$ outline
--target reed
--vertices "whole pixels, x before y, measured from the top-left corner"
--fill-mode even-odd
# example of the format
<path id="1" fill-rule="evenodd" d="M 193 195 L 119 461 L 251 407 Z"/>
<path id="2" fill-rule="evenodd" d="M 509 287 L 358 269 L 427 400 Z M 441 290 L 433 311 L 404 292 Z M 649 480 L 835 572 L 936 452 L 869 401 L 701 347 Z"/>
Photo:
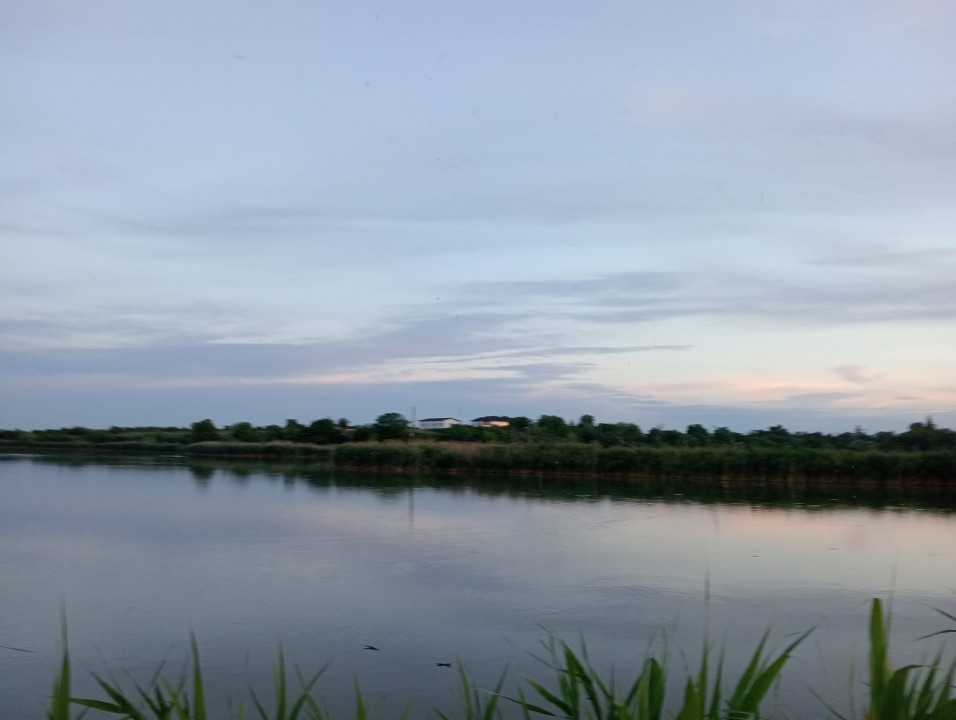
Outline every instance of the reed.
<path id="1" fill-rule="evenodd" d="M 619 687 L 613 677 L 606 681 L 595 669 L 582 642 L 580 655 L 563 641 L 552 637 L 546 645 L 550 657 L 542 660 L 557 679 L 557 689 L 550 689 L 530 678 L 525 681 L 538 695 L 543 705 L 530 702 L 522 691 L 514 701 L 520 705 L 526 718 L 533 714 L 564 717 L 575 720 L 660 720 L 665 716 L 668 666 L 666 657 L 646 657 L 634 680 Z M 722 654 L 715 661 L 709 643 L 705 641 L 698 671 L 685 679 L 682 703 L 672 716 L 680 720 L 738 720 L 761 718 L 760 706 L 794 650 L 810 634 L 807 630 L 772 660 L 766 657 L 767 632 L 760 640 L 748 664 L 729 693 L 724 695 Z"/>
<path id="2" fill-rule="evenodd" d="M 62 656 L 59 670 L 52 689 L 50 705 L 47 715 L 47 720 L 71 720 L 70 705 L 72 701 L 71 689 L 72 685 L 71 665 L 69 652 L 67 627 L 64 614 L 61 620 Z"/>
<path id="3" fill-rule="evenodd" d="M 884 614 L 881 601 L 875 598 L 872 603 L 869 632 L 870 649 L 869 658 L 870 686 L 869 706 L 864 710 L 864 719 L 869 720 L 942 720 L 956 717 L 956 699 L 952 698 L 953 681 L 956 663 L 944 667 L 940 653 L 927 665 L 907 665 L 893 670 L 889 655 L 889 641 L 890 619 L 888 613 Z"/>
<path id="4" fill-rule="evenodd" d="M 259 442 L 237 442 L 205 441 L 207 442 L 194 443 L 181 448 L 182 453 L 189 456 L 230 458 L 235 457 L 250 457 L 277 460 L 318 459 L 327 459 L 331 456 L 329 447 L 306 443 L 296 443 L 285 441 Z"/>
<path id="5" fill-rule="evenodd" d="M 956 476 L 956 451 L 929 451 L 916 453 L 799 448 L 745 447 L 608 447 L 576 443 L 475 444 L 467 450 L 442 444 L 423 444 L 355 443 L 336 446 L 331 454 L 333 463 L 342 466 L 388 469 L 438 469 L 492 473 L 568 474 L 735 480 L 757 480 L 775 482 L 815 482 L 828 481 L 866 483 L 880 485 L 914 482 L 953 487 Z"/>
<path id="6" fill-rule="evenodd" d="M 502 697 L 501 690 L 507 675 L 507 668 L 503 670 L 494 688 L 490 691 L 479 688 L 470 679 L 464 666 L 459 661 L 458 672 L 459 686 L 457 692 L 461 720 L 492 720 L 499 716 L 498 709 L 499 702 Z M 452 720 L 452 717 L 440 711 L 435 711 L 441 720 Z"/>
<path id="7" fill-rule="evenodd" d="M 323 720 L 327 717 L 312 694 L 312 689 L 329 666 L 328 662 L 307 680 L 296 667 L 300 688 L 298 695 L 290 701 L 288 690 L 286 667 L 283 651 L 280 646 L 274 684 L 275 709 L 272 713 L 268 712 L 252 688 L 250 691 L 251 698 L 261 720 L 296 720 L 300 717 L 309 717 L 315 720 Z M 361 697 L 356 685 L 356 692 L 361 703 Z"/>

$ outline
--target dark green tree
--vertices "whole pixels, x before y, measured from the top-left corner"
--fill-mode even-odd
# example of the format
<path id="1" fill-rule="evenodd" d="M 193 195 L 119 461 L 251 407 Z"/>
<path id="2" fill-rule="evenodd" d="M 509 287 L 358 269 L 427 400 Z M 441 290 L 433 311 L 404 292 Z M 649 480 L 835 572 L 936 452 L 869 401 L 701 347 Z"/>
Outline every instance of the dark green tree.
<path id="1" fill-rule="evenodd" d="M 235 424 L 231 428 L 231 433 L 234 439 L 240 442 L 259 442 L 261 439 L 261 433 L 248 422 L 240 422 Z"/>
<path id="2" fill-rule="evenodd" d="M 362 426 L 355 427 L 351 439 L 355 442 L 363 442 L 372 439 L 373 435 L 373 428 L 368 425 L 360 425 Z"/>
<path id="3" fill-rule="evenodd" d="M 481 428 L 465 424 L 457 424 L 450 427 L 432 431 L 438 439 L 448 441 L 481 441 Z"/>
<path id="4" fill-rule="evenodd" d="M 663 444 L 670 447 L 682 447 L 688 445 L 688 439 L 686 435 L 676 430 L 661 430 L 661 436 Z"/>
<path id="5" fill-rule="evenodd" d="M 271 442 L 284 439 L 285 434 L 283 428 L 276 424 L 270 424 L 263 429 L 264 440 L 267 442 Z"/>
<path id="6" fill-rule="evenodd" d="M 740 436 L 739 434 L 732 431 L 726 427 L 719 427 L 714 430 L 712 437 L 715 444 L 720 445 L 730 445 L 736 443 Z"/>
<path id="7" fill-rule="evenodd" d="M 907 431 L 899 435 L 897 439 L 898 447 L 905 450 L 918 451 L 949 449 L 956 448 L 956 433 L 951 430 L 938 428 L 931 417 L 927 417 L 924 423 L 912 423 Z"/>
<path id="8" fill-rule="evenodd" d="M 612 424 L 606 423 L 599 424 L 596 429 L 597 434 L 596 438 L 603 447 L 628 446 L 635 446 L 640 444 L 644 441 L 645 437 L 641 429 L 636 424 L 620 422 Z"/>
<path id="9" fill-rule="evenodd" d="M 215 441 L 220 439 L 219 434 L 213 422 L 209 419 L 200 420 L 191 424 L 190 442 L 194 443 L 198 442 Z"/>
<path id="10" fill-rule="evenodd" d="M 480 438 L 482 442 L 503 443 L 511 443 L 515 438 L 515 434 L 511 427 L 497 427 L 475 428 L 480 431 Z"/>
<path id="11" fill-rule="evenodd" d="M 331 444 L 340 441 L 342 429 L 330 418 L 325 418 L 313 421 L 303 432 L 304 441 L 317 444 Z"/>
<path id="12" fill-rule="evenodd" d="M 711 443 L 711 436 L 708 430 L 702 424 L 693 424 L 688 426 L 686 433 L 687 444 L 694 447 L 704 446 Z"/>
<path id="13" fill-rule="evenodd" d="M 400 439 L 406 439 L 408 435 L 408 430 L 409 424 L 407 419 L 402 415 L 398 413 L 385 413 L 377 418 L 372 429 L 377 440 Z"/>
<path id="14" fill-rule="evenodd" d="M 578 424 L 575 429 L 576 438 L 579 442 L 588 443 L 592 442 L 598 439 L 598 432 L 595 426 L 595 417 L 589 414 L 585 414 L 580 417 Z"/>
<path id="15" fill-rule="evenodd" d="M 749 433 L 748 438 L 757 445 L 780 447 L 791 445 L 792 437 L 789 431 L 781 425 L 776 425 L 764 430 L 756 430 Z"/>
<path id="16" fill-rule="evenodd" d="M 283 429 L 283 439 L 295 442 L 305 442 L 305 435 L 306 427 L 295 419 L 287 419 L 285 426 Z"/>
<path id="17" fill-rule="evenodd" d="M 569 427 L 563 418 L 553 415 L 541 415 L 536 423 L 537 436 L 547 439 L 562 439 L 568 436 L 569 431 Z"/>

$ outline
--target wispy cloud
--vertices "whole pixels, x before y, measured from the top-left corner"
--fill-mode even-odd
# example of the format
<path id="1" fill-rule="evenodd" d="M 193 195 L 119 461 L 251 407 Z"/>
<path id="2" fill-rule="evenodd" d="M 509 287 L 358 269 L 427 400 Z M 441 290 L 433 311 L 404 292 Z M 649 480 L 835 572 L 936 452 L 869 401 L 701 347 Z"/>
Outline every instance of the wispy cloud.
<path id="1" fill-rule="evenodd" d="M 871 266 L 884 267 L 898 271 L 905 270 L 939 272 L 944 269 L 956 270 L 956 248 L 949 246 L 940 246 L 909 248 L 893 247 L 883 244 L 868 244 L 849 247 L 829 248 L 809 263 L 818 265 L 855 268 Z"/>
<path id="2" fill-rule="evenodd" d="M 696 271 L 681 273 L 621 273 L 580 280 L 528 281 L 481 283 L 468 292 L 478 296 L 487 288 L 484 304 L 496 305 L 495 295 L 505 298 L 533 298 L 542 310 L 593 323 L 630 323 L 682 317 L 761 317 L 801 324 L 824 324 L 933 319 L 956 319 L 956 301 L 948 274 L 931 277 L 903 275 L 877 279 L 862 277 L 804 277 L 800 281 L 738 271 L 716 270 L 708 274 Z"/>
<path id="3" fill-rule="evenodd" d="M 881 375 L 867 375 L 863 366 L 849 364 L 851 365 L 844 365 L 832 368 L 832 372 L 841 379 L 847 382 L 858 384 L 866 384 L 878 381 L 884 377 Z"/>

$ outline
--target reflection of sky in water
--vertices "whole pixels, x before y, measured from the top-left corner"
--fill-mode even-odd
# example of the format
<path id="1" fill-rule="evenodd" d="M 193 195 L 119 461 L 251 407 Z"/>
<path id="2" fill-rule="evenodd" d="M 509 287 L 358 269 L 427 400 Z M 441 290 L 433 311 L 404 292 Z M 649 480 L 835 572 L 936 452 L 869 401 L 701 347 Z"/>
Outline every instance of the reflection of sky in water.
<path id="1" fill-rule="evenodd" d="M 219 472 L 197 480 L 183 468 L 103 468 L 5 462 L 0 470 L 0 603 L 0 644 L 36 649 L 35 654 L 0 654 L 0 703 L 34 713 L 52 678 L 59 602 L 66 601 L 74 652 L 84 665 L 144 671 L 164 657 L 181 658 L 190 628 L 199 636 L 210 677 L 234 689 L 268 665 L 280 639 L 290 655 L 307 668 L 335 659 L 325 688 L 332 701 L 350 696 L 353 672 L 385 707 L 414 696 L 433 704 L 448 696 L 449 676 L 435 674 L 435 663 L 463 659 L 479 676 L 496 674 L 510 658 L 520 672 L 532 668 L 525 651 L 534 650 L 546 626 L 570 639 L 583 631 L 595 655 L 620 666 L 642 656 L 651 634 L 667 625 L 689 651 L 698 646 L 705 608 L 704 587 L 710 584 L 709 623 L 718 639 L 743 638 L 743 648 L 729 644 L 730 657 L 746 651 L 770 623 L 781 636 L 816 625 L 821 629 L 794 660 L 793 683 L 812 682 L 839 703 L 845 696 L 849 658 L 862 658 L 866 598 L 896 593 L 896 629 L 904 639 L 945 626 L 930 605 L 953 609 L 953 517 L 928 512 L 860 509 L 788 509 L 629 500 L 550 500 L 424 488 L 413 491 L 314 486 L 256 474 L 241 481 Z M 383 648 L 381 655 L 360 650 L 366 642 Z"/>

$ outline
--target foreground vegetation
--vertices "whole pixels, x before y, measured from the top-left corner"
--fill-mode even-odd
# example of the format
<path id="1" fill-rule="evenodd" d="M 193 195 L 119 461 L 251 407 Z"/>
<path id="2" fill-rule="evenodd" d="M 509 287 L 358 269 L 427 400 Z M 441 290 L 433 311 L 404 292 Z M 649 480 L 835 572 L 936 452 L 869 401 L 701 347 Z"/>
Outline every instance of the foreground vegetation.
<path id="1" fill-rule="evenodd" d="M 674 676 L 667 648 L 645 657 L 633 678 L 625 683 L 598 673 L 583 647 L 578 651 L 553 636 L 545 644 L 546 679 L 522 679 L 513 692 L 505 690 L 506 671 L 492 688 L 481 688 L 471 681 L 465 669 L 459 667 L 458 710 L 452 713 L 433 711 L 440 719 L 489 720 L 507 715 L 526 719 L 538 716 L 601 720 L 745 720 L 771 716 L 762 715 L 762 706 L 796 648 L 810 634 L 808 630 L 776 655 L 767 651 L 767 633 L 759 641 L 746 666 L 734 679 L 726 678 L 722 653 L 705 642 L 696 666 Z M 956 663 L 944 663 L 941 650 L 929 664 L 892 667 L 889 651 L 889 618 L 878 598 L 870 605 L 868 679 L 860 709 L 852 708 L 846 716 L 821 699 L 817 711 L 802 707 L 799 717 L 830 716 L 844 720 L 956 720 L 956 701 L 953 684 Z M 73 697 L 71 664 L 64 631 L 63 656 L 50 701 L 47 720 L 73 720 L 85 714 L 131 720 L 205 720 L 209 717 L 246 718 L 243 705 L 229 715 L 208 709 L 199 649 L 193 638 L 190 665 L 180 678 L 172 681 L 159 670 L 145 686 L 94 676 L 103 694 L 97 698 Z M 329 720 L 335 716 L 324 706 L 317 688 L 327 665 L 307 677 L 295 667 L 296 689 L 290 689 L 287 665 L 280 650 L 270 702 L 250 689 L 248 716 L 265 720 Z M 359 720 L 369 717 L 367 704 L 356 680 L 354 715 Z M 412 717 L 413 704 L 409 703 L 401 717 Z"/>

